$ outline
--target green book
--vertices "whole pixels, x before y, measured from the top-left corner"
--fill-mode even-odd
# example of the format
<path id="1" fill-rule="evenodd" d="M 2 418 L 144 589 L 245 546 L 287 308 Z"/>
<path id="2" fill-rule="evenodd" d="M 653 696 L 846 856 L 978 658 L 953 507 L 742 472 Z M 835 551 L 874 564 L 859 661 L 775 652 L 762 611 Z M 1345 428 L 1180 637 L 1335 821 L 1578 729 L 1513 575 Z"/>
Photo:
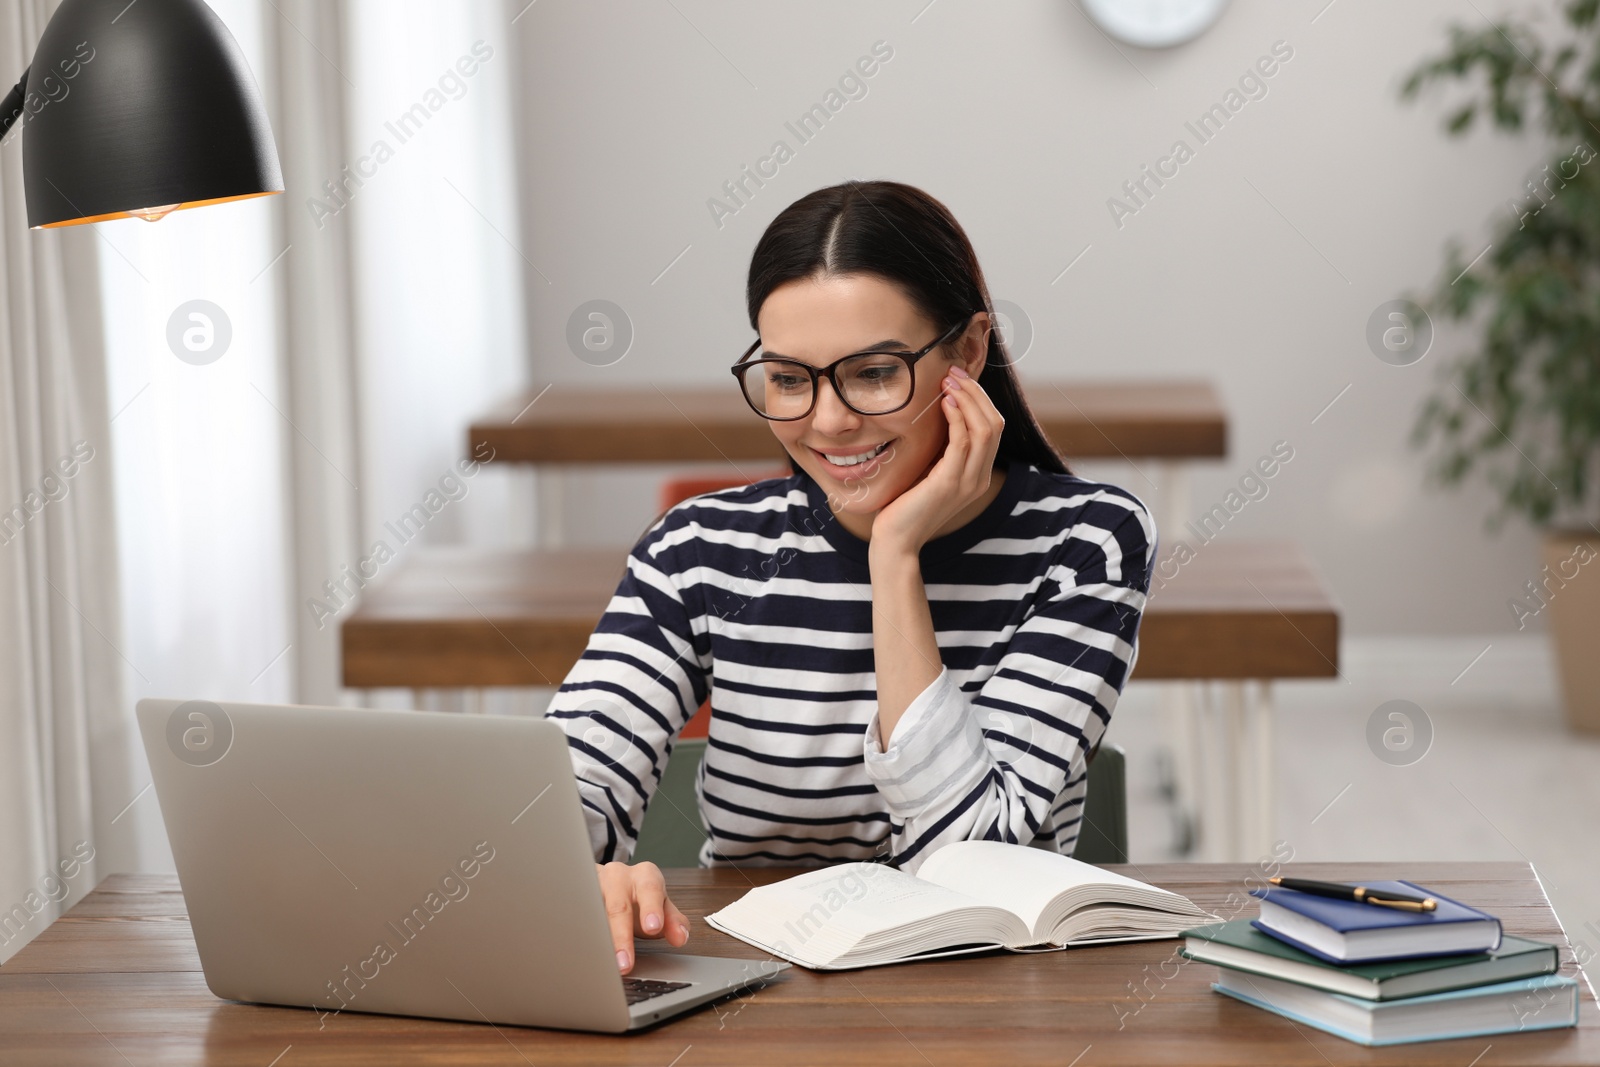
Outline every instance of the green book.
<path id="1" fill-rule="evenodd" d="M 1248 920 L 1236 920 L 1187 929 L 1182 956 L 1235 970 L 1282 979 L 1294 983 L 1368 1000 L 1387 1001 L 1554 973 L 1558 965 L 1557 946 L 1506 935 L 1497 951 L 1342 965 L 1332 964 L 1256 930 Z"/>

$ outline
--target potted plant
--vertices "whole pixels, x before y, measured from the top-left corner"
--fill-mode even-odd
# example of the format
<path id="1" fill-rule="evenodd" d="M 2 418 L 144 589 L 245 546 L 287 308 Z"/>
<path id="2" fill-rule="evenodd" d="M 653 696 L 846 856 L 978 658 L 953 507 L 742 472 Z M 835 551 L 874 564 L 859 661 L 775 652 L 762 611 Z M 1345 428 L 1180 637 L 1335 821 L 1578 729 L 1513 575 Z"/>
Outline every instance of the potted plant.
<path id="1" fill-rule="evenodd" d="M 1411 100 L 1430 82 L 1455 81 L 1470 87 L 1444 121 L 1449 135 L 1463 135 L 1481 118 L 1504 132 L 1538 128 L 1550 137 L 1549 162 L 1511 199 L 1486 252 L 1473 263 L 1455 241 L 1447 247 L 1445 269 L 1425 306 L 1436 316 L 1467 324 L 1476 333 L 1476 348 L 1440 368 L 1440 382 L 1419 410 L 1411 435 L 1413 446 L 1435 446 L 1427 468 L 1430 485 L 1454 486 L 1476 470 L 1498 490 L 1501 506 L 1487 521 L 1492 532 L 1514 513 L 1543 530 L 1542 567 L 1507 605 L 1520 630 L 1542 615 L 1552 634 L 1568 721 L 1576 729 L 1600 733 L 1600 561 L 1595 464 L 1600 457 L 1600 51 L 1599 0 L 1569 0 L 1561 10 L 1560 41 L 1546 42 L 1525 22 L 1451 28 L 1447 51 L 1418 65 L 1402 83 L 1401 99 Z"/>

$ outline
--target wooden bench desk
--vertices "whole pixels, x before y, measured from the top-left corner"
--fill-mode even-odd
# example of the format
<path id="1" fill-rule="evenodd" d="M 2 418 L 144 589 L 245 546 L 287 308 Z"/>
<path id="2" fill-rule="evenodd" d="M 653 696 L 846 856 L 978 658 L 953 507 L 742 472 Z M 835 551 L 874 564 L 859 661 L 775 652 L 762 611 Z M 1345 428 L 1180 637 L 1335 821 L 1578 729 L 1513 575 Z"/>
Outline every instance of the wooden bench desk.
<path id="1" fill-rule="evenodd" d="M 1127 1065 L 1330 1067 L 1359 1064 L 1503 1067 L 1510 1065 L 1600 1065 L 1600 1009 L 1530 865 L 1507 863 L 1288 864 L 1284 873 L 1327 879 L 1411 878 L 1500 916 L 1507 932 L 1560 944 L 1561 973 L 1582 979 L 1578 1028 L 1367 1049 L 1210 991 L 1216 968 L 1176 957 L 1177 940 L 1099 946 L 1042 954 L 993 953 L 842 972 L 789 969 L 767 987 L 735 995 L 638 1034 L 616 1036 L 348 1013 L 322 1020 L 312 1010 L 221 1001 L 206 989 L 177 881 L 169 876 L 112 876 L 0 969 L 0 1061 L 10 1067 L 141 1067 L 437 1064 L 513 1067 L 601 1064 L 695 1067 L 702 1065 L 867 1064 L 877 1067 L 984 1064 Z M 797 873 L 783 868 L 668 870 L 669 893 L 692 921 L 687 952 L 761 959 L 764 954 L 705 925 L 703 918 L 753 885 Z M 1255 909 L 1244 889 L 1260 884 L 1262 870 L 1248 865 L 1148 864 L 1112 868 L 1183 894 L 1226 918 L 1250 917 Z"/>
<path id="2" fill-rule="evenodd" d="M 497 462 L 537 465 L 538 544 L 547 548 L 567 544 L 565 471 L 576 465 L 712 462 L 730 465 L 749 479 L 787 458 L 768 425 L 749 409 L 731 378 L 713 386 L 615 389 L 557 383 L 510 399 L 470 425 L 467 453 Z M 1070 459 L 1157 460 L 1159 492 L 1151 502 L 1163 530 L 1188 517 L 1187 461 L 1222 458 L 1227 454 L 1227 416 L 1213 386 L 1205 380 L 1112 381 L 1024 381 L 1026 398 L 1051 442 Z"/>
<path id="3" fill-rule="evenodd" d="M 1208 858 L 1240 859 L 1270 846 L 1275 808 L 1271 683 L 1280 679 L 1335 677 L 1339 667 L 1339 612 L 1305 552 L 1289 542 L 1223 541 L 1198 547 L 1197 555 L 1173 574 L 1157 573 L 1141 628 L 1135 680 L 1223 682 L 1221 706 L 1191 702 L 1190 687 L 1172 686 L 1168 699 L 1179 787 L 1189 800 Z M 624 551 L 616 549 L 554 549 L 512 550 L 437 548 L 416 550 L 367 594 L 341 627 L 343 685 L 358 688 L 407 687 L 416 689 L 559 685 L 581 654 L 622 574 Z M 1245 681 L 1255 680 L 1254 696 Z"/>
<path id="4" fill-rule="evenodd" d="M 625 549 L 484 549 L 444 547 L 413 550 L 384 580 L 366 590 L 362 601 L 342 625 L 343 685 L 350 687 L 454 688 L 558 685 L 579 657 L 623 574 Z M 1290 542 L 1225 541 L 1205 546 L 1169 580 L 1157 576 L 1141 626 L 1135 678 L 1152 680 L 1319 678 L 1337 674 L 1339 614 L 1305 552 Z"/>
<path id="5" fill-rule="evenodd" d="M 731 376 L 723 385 L 691 388 L 648 387 L 623 390 L 559 384 L 512 398 L 471 425 L 467 452 L 475 456 L 483 444 L 493 449 L 492 461 L 549 464 L 583 464 L 779 460 L 785 455 L 767 425 L 748 408 Z M 1220 458 L 1226 455 L 1227 418 L 1213 386 L 1204 380 L 1113 382 L 1024 381 L 1026 397 L 1050 440 L 1070 458 Z"/>

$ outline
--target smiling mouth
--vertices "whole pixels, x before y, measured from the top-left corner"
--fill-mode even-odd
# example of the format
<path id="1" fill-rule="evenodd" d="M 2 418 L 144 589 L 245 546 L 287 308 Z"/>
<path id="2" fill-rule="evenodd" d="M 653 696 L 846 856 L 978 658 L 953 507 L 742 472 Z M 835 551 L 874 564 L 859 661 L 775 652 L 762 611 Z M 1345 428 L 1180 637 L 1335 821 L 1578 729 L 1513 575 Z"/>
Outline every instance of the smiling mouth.
<path id="1" fill-rule="evenodd" d="M 812 451 L 822 459 L 830 467 L 843 472 L 852 472 L 861 470 L 886 453 L 893 442 L 891 439 L 867 451 L 846 456 L 831 455 L 813 448 Z"/>

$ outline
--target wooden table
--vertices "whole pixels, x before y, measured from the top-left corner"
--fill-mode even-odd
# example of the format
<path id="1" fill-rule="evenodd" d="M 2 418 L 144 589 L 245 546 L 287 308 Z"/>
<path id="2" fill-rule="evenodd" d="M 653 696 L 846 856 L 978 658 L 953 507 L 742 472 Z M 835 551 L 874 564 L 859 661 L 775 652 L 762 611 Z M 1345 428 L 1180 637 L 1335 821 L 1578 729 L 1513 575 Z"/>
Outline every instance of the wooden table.
<path id="1" fill-rule="evenodd" d="M 221 1002 L 206 989 L 176 879 L 164 876 L 112 876 L 0 970 L 0 1061 L 10 1067 L 189 1065 L 434 1064 L 530 1065 L 637 1064 L 658 1067 L 808 1063 L 893 1065 L 1054 1064 L 1310 1065 L 1381 1064 L 1493 1067 L 1516 1064 L 1600 1065 L 1600 1012 L 1589 984 L 1582 986 L 1579 1028 L 1367 1049 L 1211 992 L 1216 968 L 1175 957 L 1177 941 L 1102 946 L 1039 955 L 991 954 L 828 974 L 793 967 L 770 986 L 725 1000 L 637 1035 L 610 1036 L 347 1013 L 320 1022 L 312 1010 Z M 1324 878 L 1411 878 L 1501 916 L 1507 932 L 1559 943 L 1563 975 L 1581 974 L 1531 866 L 1507 863 L 1288 864 L 1285 873 Z M 668 871 L 673 900 L 692 918 L 691 951 L 758 959 L 763 953 L 707 927 L 701 918 L 754 885 L 795 872 L 769 868 Z M 1113 868 L 1176 891 L 1224 917 L 1250 917 L 1245 878 L 1258 885 L 1262 871 L 1246 865 L 1154 864 Z"/>
<path id="2" fill-rule="evenodd" d="M 1141 628 L 1135 680 L 1220 682 L 1220 701 L 1201 687 L 1173 686 L 1164 694 L 1179 794 L 1194 813 L 1205 859 L 1238 859 L 1259 854 L 1271 846 L 1276 803 L 1272 780 L 1278 769 L 1272 733 L 1272 680 L 1337 676 L 1339 611 L 1306 553 L 1291 541 L 1222 541 L 1203 546 L 1182 567 L 1158 568 Z M 615 549 L 486 549 L 443 547 L 416 550 L 365 595 L 360 605 L 341 625 L 342 683 L 353 688 L 467 689 L 476 695 L 485 686 L 558 686 L 581 654 L 622 574 L 624 551 Z"/>
<path id="3" fill-rule="evenodd" d="M 342 683 L 353 688 L 398 687 L 558 686 L 582 652 L 624 572 L 625 549 L 492 549 L 441 547 L 413 551 L 384 582 L 369 588 L 358 608 L 342 623 Z M 1306 554 L 1295 543 L 1279 541 L 1221 541 L 1200 548 L 1195 557 L 1168 577 L 1157 574 L 1142 623 L 1134 678 L 1145 680 L 1205 680 L 1333 677 L 1337 674 L 1339 611 Z"/>
<path id="4" fill-rule="evenodd" d="M 552 464 L 781 460 L 784 454 L 767 424 L 748 408 L 731 377 L 721 387 L 608 389 L 558 384 L 510 399 L 471 425 L 467 452 L 477 456 L 480 444 L 493 448 L 493 461 Z M 1027 400 L 1051 441 L 1070 458 L 1220 458 L 1226 455 L 1227 418 L 1213 386 L 1205 380 L 1110 382 L 1025 381 Z"/>
<path id="5" fill-rule="evenodd" d="M 470 426 L 467 453 L 500 462 L 538 465 L 536 492 L 540 546 L 557 547 L 566 544 L 564 468 L 573 465 L 705 462 L 727 463 L 752 479 L 774 466 L 785 467 L 786 456 L 767 423 L 749 409 L 731 378 L 718 386 L 616 389 L 557 384 L 511 398 Z M 1227 416 L 1213 386 L 1205 380 L 1071 382 L 1023 380 L 1026 399 L 1051 442 L 1069 459 L 1157 460 L 1160 491 L 1152 502 L 1161 530 L 1173 530 L 1190 515 L 1186 462 L 1200 458 L 1220 459 L 1227 455 Z"/>

